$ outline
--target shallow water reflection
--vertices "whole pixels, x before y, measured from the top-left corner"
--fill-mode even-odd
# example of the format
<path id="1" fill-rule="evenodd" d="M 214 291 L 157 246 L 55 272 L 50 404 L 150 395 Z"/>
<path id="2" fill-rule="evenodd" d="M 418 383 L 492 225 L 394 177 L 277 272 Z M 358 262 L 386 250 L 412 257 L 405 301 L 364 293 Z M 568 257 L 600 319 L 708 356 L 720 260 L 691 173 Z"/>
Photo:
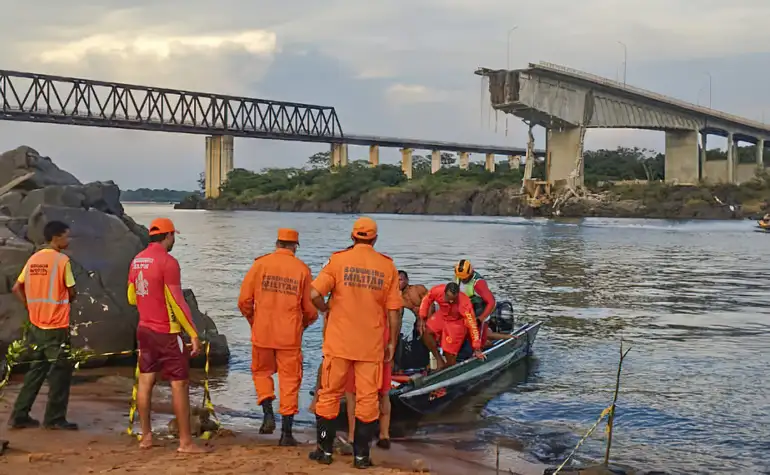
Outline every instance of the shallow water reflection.
<path id="1" fill-rule="evenodd" d="M 449 278 L 454 260 L 467 256 L 486 277 L 498 298 L 511 298 L 520 320 L 545 320 L 535 345 L 535 358 L 461 404 L 455 412 L 437 420 L 423 421 L 416 436 L 468 429 L 474 439 L 507 439 L 534 461 L 560 462 L 610 401 L 621 336 L 634 346 L 625 364 L 612 454 L 620 462 L 648 469 L 665 469 L 674 473 L 761 473 L 768 468 L 764 459 L 770 446 L 770 378 L 766 377 L 770 339 L 767 299 L 770 287 L 768 235 L 753 232 L 751 222 L 677 222 L 603 219 L 556 221 L 491 218 L 380 216 L 381 238 L 377 248 L 391 255 L 416 283 L 434 284 Z M 347 246 L 352 216 L 280 213 L 175 211 L 166 206 L 128 205 L 126 211 L 142 224 L 161 214 L 172 217 L 183 232 L 174 253 L 182 264 L 184 284 L 195 289 L 199 302 L 228 337 L 233 356 L 229 370 L 214 385 L 214 403 L 228 408 L 226 420 L 252 426 L 259 424 L 250 373 L 249 328 L 235 306 L 241 280 L 254 258 L 271 250 L 278 226 L 293 226 L 301 232 L 300 255 L 316 273 L 332 251 Z M 301 405 L 306 409 L 320 354 L 320 324 L 306 331 L 305 368 Z M 597 459 L 604 455 L 600 430 L 580 451 L 579 457 Z M 305 410 L 298 419 L 309 425 L 312 417 Z"/>

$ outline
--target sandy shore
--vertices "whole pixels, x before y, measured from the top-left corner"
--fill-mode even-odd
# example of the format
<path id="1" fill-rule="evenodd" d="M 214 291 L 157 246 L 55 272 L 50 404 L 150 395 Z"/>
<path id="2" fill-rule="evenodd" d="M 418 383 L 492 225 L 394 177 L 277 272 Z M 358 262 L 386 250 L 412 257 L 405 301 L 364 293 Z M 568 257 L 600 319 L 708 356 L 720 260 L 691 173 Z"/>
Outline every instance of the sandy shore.
<path id="1" fill-rule="evenodd" d="M 308 460 L 307 455 L 314 445 L 314 434 L 301 430 L 295 435 L 302 445 L 296 448 L 277 448 L 277 434 L 270 436 L 258 436 L 250 431 L 240 431 L 236 428 L 228 435 L 205 442 L 214 448 L 213 453 L 200 456 L 184 456 L 174 452 L 178 444 L 174 440 L 158 438 L 158 447 L 148 451 L 139 450 L 137 441 L 125 434 L 131 387 L 131 378 L 112 374 L 107 370 L 77 372 L 71 395 L 70 420 L 79 424 L 80 432 L 68 433 L 38 429 L 15 431 L 7 430 L 6 423 L 19 387 L 19 378 L 15 377 L 0 401 L 0 439 L 10 440 L 10 447 L 0 459 L 0 474 L 33 475 L 44 473 L 51 475 L 142 473 L 157 471 L 169 475 L 189 473 L 248 474 L 256 473 L 305 475 L 362 473 L 381 474 L 401 474 L 419 471 L 445 475 L 478 474 L 492 474 L 496 471 L 471 454 L 455 453 L 440 444 L 410 443 L 394 443 L 390 451 L 373 450 L 374 467 L 364 472 L 352 468 L 352 457 L 336 456 L 332 466 L 322 466 Z M 156 432 L 163 431 L 170 416 L 170 407 L 165 388 L 159 388 L 154 398 L 154 428 Z M 542 467 L 519 462 L 514 472 L 507 467 L 500 473 L 541 474 Z M 45 385 L 33 410 L 33 418 L 42 419 L 47 389 Z"/>

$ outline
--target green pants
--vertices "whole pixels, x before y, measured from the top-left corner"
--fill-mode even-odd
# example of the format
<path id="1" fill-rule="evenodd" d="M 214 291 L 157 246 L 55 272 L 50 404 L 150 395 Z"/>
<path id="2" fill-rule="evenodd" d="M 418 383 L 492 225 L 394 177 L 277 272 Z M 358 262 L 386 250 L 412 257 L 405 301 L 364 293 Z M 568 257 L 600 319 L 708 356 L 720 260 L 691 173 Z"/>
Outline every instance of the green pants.
<path id="1" fill-rule="evenodd" d="M 69 355 L 69 329 L 41 329 L 32 325 L 29 329 L 27 337 L 27 343 L 35 348 L 30 348 L 27 354 L 32 362 L 25 376 L 22 388 L 16 400 L 11 418 L 15 421 L 22 421 L 29 417 L 29 413 L 44 382 L 48 378 L 49 388 L 48 399 L 44 419 L 44 425 L 52 425 L 66 420 L 67 409 L 69 400 L 72 375 L 74 366 L 71 360 L 67 359 Z"/>

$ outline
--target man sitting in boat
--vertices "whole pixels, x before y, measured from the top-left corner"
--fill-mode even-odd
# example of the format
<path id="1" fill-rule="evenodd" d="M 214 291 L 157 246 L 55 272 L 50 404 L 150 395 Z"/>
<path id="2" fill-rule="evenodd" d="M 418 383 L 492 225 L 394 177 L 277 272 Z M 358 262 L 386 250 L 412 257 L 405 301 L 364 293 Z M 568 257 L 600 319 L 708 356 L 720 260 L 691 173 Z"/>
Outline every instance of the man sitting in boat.
<path id="1" fill-rule="evenodd" d="M 458 283 L 452 282 L 433 287 L 422 301 L 419 311 L 418 327 L 424 342 L 436 359 L 438 371 L 456 363 L 458 354 L 467 334 L 470 333 L 474 355 L 478 358 L 483 359 L 481 336 L 478 327 L 470 298 L 461 292 Z M 428 319 L 429 310 L 434 303 L 438 304 L 438 310 Z M 440 346 L 444 354 L 439 353 L 437 341 L 440 341 Z"/>
<path id="2" fill-rule="evenodd" d="M 496 309 L 496 301 L 483 276 L 474 269 L 469 260 L 465 259 L 461 259 L 456 265 L 454 270 L 455 274 L 455 281 L 460 287 L 464 294 L 470 298 L 473 306 L 474 312 L 477 317 L 477 325 L 481 334 L 482 344 L 482 348 L 486 346 L 490 335 L 488 324 L 489 318 Z M 472 352 L 470 339 L 466 338 L 462 346 L 460 354 L 466 357 L 461 359 L 467 359 Z"/>
<path id="3" fill-rule="evenodd" d="M 770 229 L 770 213 L 763 215 L 763 218 L 758 221 L 758 224 L 760 228 L 766 229 Z"/>

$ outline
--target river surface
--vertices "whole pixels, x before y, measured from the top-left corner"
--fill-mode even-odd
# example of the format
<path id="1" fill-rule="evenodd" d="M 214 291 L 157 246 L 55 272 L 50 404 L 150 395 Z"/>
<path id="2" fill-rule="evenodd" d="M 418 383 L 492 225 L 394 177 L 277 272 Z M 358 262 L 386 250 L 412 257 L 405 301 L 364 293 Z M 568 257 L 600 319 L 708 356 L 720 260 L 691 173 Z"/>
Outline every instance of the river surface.
<path id="1" fill-rule="evenodd" d="M 767 370 L 770 359 L 770 270 L 770 236 L 755 231 L 750 221 L 670 222 L 666 221 L 595 219 L 556 221 L 501 218 L 436 217 L 377 215 L 380 230 L 378 249 L 392 256 L 400 269 L 409 271 L 411 282 L 429 286 L 452 278 L 452 265 L 459 257 L 469 258 L 487 279 L 498 299 L 511 299 L 519 321 L 545 321 L 534 345 L 534 356 L 481 394 L 467 400 L 458 412 L 421 425 L 420 434 L 455 437 L 455 448 L 497 439 L 510 442 L 530 461 L 558 465 L 611 401 L 614 386 L 621 338 L 632 349 L 624 363 L 612 451 L 614 461 L 647 470 L 657 469 L 673 473 L 770 473 L 770 379 Z M 182 233 L 173 252 L 182 265 L 183 284 L 194 289 L 200 305 L 228 337 L 233 357 L 228 371 L 213 383 L 213 401 L 225 409 L 225 420 L 256 427 L 260 422 L 250 375 L 249 327 L 235 307 L 240 283 L 254 258 L 272 250 L 277 227 L 294 227 L 300 231 L 300 256 L 316 274 L 331 252 L 348 246 L 353 215 L 236 212 L 176 211 L 167 206 L 127 205 L 126 212 L 146 226 L 156 216 L 170 216 Z M 307 410 L 320 356 L 320 323 L 305 332 L 305 374 L 299 420 L 309 426 L 313 419 Z M 580 462 L 601 460 L 605 448 L 603 424 L 576 455 Z"/>

